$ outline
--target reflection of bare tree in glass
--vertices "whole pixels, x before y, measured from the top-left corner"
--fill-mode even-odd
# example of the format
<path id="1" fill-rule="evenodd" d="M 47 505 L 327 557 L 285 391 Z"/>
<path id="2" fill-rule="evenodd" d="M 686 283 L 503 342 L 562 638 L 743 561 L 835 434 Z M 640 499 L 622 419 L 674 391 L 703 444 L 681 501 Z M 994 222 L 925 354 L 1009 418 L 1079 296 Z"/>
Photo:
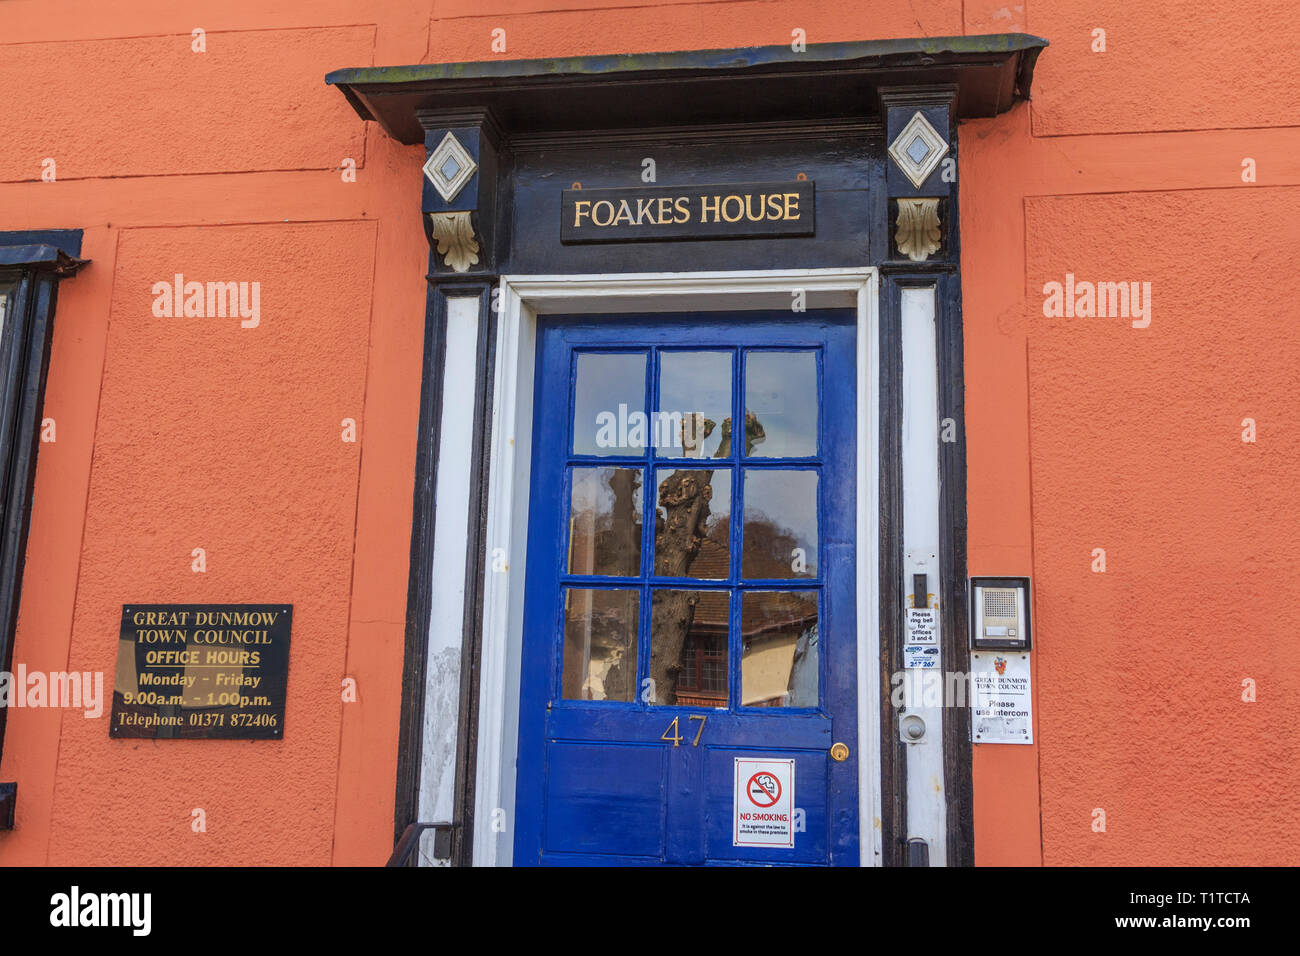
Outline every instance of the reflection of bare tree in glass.
<path id="1" fill-rule="evenodd" d="M 640 552 L 641 522 L 637 513 L 636 495 L 641 483 L 641 472 L 635 469 L 619 468 L 612 470 L 607 482 L 613 494 L 611 513 L 612 517 L 606 543 L 610 557 L 610 573 L 632 576 L 640 574 L 638 559 Z"/>
<path id="2" fill-rule="evenodd" d="M 706 536 L 714 470 L 694 468 L 674 471 L 660 483 L 655 521 L 655 575 L 682 577 L 687 575 Z M 650 676 L 657 703 L 674 704 L 683 648 L 693 619 L 696 600 L 692 591 L 675 590 L 662 593 L 652 607 Z M 745 450 L 748 455 L 765 437 L 762 425 L 752 413 L 747 412 L 745 423 Z M 732 420 L 728 418 L 723 421 L 721 445 L 712 457 L 722 459 L 731 456 Z M 712 431 L 715 423 L 705 420 L 705 435 Z"/>
<path id="3" fill-rule="evenodd" d="M 805 548 L 808 543 L 799 539 L 791 529 L 780 525 L 778 517 L 763 514 L 762 520 L 747 507 L 744 522 L 744 576 L 750 578 L 809 578 L 815 576 L 812 570 L 797 571 L 792 569 L 792 556 L 797 549 Z"/>
<path id="4" fill-rule="evenodd" d="M 632 576 L 640 574 L 638 559 L 640 552 L 641 523 L 637 514 L 636 495 L 641 483 L 641 472 L 635 469 L 613 468 L 607 481 L 613 495 L 610 524 L 601 544 L 609 557 L 610 573 Z M 606 700 L 635 700 L 636 661 L 635 646 L 637 623 L 635 615 L 628 619 L 615 617 L 601 623 L 606 628 L 604 641 L 609 647 L 608 653 L 615 659 L 605 679 Z M 625 653 L 629 640 L 633 654 Z"/>

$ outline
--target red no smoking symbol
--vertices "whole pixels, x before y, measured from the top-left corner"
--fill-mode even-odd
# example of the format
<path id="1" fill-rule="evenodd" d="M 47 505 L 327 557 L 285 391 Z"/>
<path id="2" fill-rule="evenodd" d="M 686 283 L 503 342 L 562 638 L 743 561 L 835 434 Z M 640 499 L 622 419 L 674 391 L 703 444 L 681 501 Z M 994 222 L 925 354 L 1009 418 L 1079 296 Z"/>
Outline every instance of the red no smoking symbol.
<path id="1" fill-rule="evenodd" d="M 746 789 L 749 800 L 756 806 L 763 808 L 770 808 L 778 802 L 781 794 L 781 785 L 779 779 L 771 773 L 765 772 L 760 772 L 750 776 Z"/>

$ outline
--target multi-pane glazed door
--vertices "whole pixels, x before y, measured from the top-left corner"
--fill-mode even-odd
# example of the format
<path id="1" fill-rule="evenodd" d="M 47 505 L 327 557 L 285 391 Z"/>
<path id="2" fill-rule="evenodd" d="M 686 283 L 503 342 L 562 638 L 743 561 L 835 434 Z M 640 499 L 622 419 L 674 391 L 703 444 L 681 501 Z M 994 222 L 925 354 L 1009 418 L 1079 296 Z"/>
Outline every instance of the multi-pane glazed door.
<path id="1" fill-rule="evenodd" d="M 855 317 L 851 311 L 548 317 L 539 327 L 517 773 L 515 858 L 516 864 L 858 864 L 859 851 L 855 622 Z"/>

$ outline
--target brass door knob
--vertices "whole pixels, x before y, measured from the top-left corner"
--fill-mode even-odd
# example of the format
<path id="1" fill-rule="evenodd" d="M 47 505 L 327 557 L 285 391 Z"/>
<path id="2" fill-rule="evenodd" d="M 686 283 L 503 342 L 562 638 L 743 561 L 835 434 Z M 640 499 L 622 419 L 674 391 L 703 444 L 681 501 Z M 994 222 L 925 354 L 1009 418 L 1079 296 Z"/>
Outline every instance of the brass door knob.
<path id="1" fill-rule="evenodd" d="M 833 760 L 837 762 L 843 762 L 847 760 L 850 754 L 848 746 L 841 742 L 837 742 L 830 748 L 830 755 Z"/>

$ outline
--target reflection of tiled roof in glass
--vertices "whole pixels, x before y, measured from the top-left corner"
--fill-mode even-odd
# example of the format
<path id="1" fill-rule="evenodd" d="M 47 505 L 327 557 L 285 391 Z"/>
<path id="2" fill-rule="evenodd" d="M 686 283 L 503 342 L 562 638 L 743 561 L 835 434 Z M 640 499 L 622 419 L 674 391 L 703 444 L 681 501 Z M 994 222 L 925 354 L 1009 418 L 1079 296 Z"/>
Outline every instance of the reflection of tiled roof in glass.
<path id="1" fill-rule="evenodd" d="M 727 547 L 711 537 L 701 540 L 700 548 L 690 566 L 690 573 L 692 577 L 704 579 L 727 579 L 729 565 Z M 725 521 L 721 530 L 724 540 L 726 535 Z"/>
<path id="2" fill-rule="evenodd" d="M 742 610 L 742 634 L 749 636 L 766 632 L 803 626 L 817 619 L 817 605 L 816 592 L 779 591 L 766 593 L 770 595 L 763 603 L 762 621 L 746 621 Z M 701 591 L 692 620 L 694 628 L 726 629 L 728 609 L 726 591 L 712 592 Z M 700 550 L 691 566 L 691 573 L 703 578 L 724 577 L 727 560 L 727 549 L 711 539 L 703 539 Z M 773 566 L 772 577 L 783 571 L 772 558 L 764 557 L 765 561 Z"/>

